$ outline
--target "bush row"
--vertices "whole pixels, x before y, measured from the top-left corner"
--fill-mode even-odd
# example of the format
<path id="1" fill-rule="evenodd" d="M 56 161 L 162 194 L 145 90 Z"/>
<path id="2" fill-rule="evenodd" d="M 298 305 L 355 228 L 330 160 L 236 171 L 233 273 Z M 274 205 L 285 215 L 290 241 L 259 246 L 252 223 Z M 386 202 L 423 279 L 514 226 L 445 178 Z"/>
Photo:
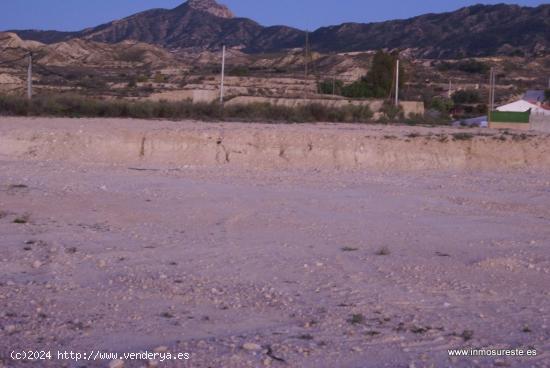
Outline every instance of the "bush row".
<path id="1" fill-rule="evenodd" d="M 154 119 L 170 119 L 174 120 L 191 119 L 209 121 L 218 121 L 222 120 L 252 122 L 252 121 L 297 123 L 310 122 L 353 122 L 364 123 L 372 121 L 373 113 L 367 106 L 348 106 L 340 108 L 332 108 L 317 104 L 294 107 L 275 106 L 265 103 L 222 107 L 219 103 L 193 103 L 189 101 L 173 102 L 162 101 L 158 102 L 149 101 L 109 100 L 94 99 L 76 95 L 64 95 L 36 96 L 30 101 L 23 97 L 16 96 L 0 95 L 0 115 L 25 116 L 86 117 L 104 117 Z"/>

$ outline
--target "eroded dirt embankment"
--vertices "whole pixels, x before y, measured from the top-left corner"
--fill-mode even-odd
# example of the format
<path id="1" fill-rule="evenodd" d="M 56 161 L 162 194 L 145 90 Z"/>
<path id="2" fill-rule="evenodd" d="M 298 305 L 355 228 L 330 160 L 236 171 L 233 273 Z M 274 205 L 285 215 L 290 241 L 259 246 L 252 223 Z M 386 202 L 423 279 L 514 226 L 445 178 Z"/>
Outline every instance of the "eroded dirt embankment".
<path id="1" fill-rule="evenodd" d="M 490 169 L 531 168 L 550 169 L 550 135 L 544 134 L 482 130 L 334 124 L 282 125 L 225 123 L 176 122 L 108 119 L 0 118 L 0 154 L 25 159 L 43 159 L 120 164 L 171 166 L 194 165 L 208 166 L 217 165 L 231 165 L 254 168 L 321 168 L 402 170 L 433 169 Z"/>

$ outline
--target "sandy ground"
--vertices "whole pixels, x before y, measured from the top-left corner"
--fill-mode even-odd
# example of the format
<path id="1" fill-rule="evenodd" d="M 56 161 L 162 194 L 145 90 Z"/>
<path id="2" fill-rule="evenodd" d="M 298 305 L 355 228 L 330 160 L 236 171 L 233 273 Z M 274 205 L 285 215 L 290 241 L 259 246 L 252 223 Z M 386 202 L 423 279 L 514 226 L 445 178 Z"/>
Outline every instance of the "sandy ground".
<path id="1" fill-rule="evenodd" d="M 0 367 L 33 366 L 10 359 L 10 352 L 23 350 L 132 352 L 149 351 L 189 352 L 190 360 L 159 363 L 160 367 L 543 367 L 550 367 L 550 171 L 544 169 L 404 171 L 273 168 L 254 169 L 231 164 L 153 166 L 156 161 L 103 163 L 64 157 L 41 141 L 32 152 L 15 150 L 12 130 L 22 137 L 30 123 L 12 126 L 21 120 L 0 119 L 0 130 L 12 145 L 0 157 Z M 447 348 L 536 348 L 535 358 L 449 358 Z M 117 366 L 118 361 L 62 361 L 54 359 L 34 366 L 99 367 Z M 52 121 L 37 127 L 34 134 L 65 129 L 73 121 Z M 155 362 L 131 361 L 125 367 L 155 366 Z"/>

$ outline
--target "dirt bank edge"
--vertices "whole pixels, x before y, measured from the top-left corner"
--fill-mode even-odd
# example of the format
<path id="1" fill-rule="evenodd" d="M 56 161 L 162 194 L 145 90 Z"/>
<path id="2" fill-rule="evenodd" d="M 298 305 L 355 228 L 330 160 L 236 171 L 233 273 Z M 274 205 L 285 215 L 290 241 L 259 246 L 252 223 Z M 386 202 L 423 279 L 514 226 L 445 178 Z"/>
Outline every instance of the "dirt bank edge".
<path id="1" fill-rule="evenodd" d="M 268 169 L 301 168 L 370 169 L 384 170 L 471 169 L 504 169 L 527 168 L 550 169 L 550 135 L 530 132 L 507 132 L 487 130 L 367 125 L 328 124 L 280 125 L 264 124 L 177 122 L 118 119 L 4 118 L 0 118 L 0 154 L 21 159 L 62 160 L 84 163 L 95 162 L 118 164 L 176 166 L 192 165 L 203 166 L 230 165 L 246 168 Z"/>

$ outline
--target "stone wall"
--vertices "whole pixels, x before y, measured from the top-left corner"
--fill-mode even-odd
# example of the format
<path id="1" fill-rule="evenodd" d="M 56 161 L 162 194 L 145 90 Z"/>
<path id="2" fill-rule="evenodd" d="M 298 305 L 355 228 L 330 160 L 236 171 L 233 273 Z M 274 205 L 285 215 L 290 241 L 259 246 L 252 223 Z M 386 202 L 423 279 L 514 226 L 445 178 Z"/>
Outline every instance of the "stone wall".
<path id="1" fill-rule="evenodd" d="M 308 99 L 284 98 L 265 97 L 257 96 L 239 96 L 227 101 L 226 106 L 237 105 L 245 105 L 255 103 L 267 103 L 278 106 L 296 107 L 311 104 L 318 104 L 329 107 L 340 108 L 351 105 L 358 106 L 368 106 L 375 113 L 380 111 L 385 101 L 376 99 L 362 100 L 353 100 L 338 98 L 339 99 L 327 98 L 321 98 L 317 97 Z M 424 103 L 415 101 L 402 101 L 401 106 L 406 116 L 408 117 L 414 114 L 424 115 Z"/>
<path id="2" fill-rule="evenodd" d="M 530 125 L 532 130 L 533 130 L 550 133 L 550 115 L 531 115 L 530 120 Z"/>

